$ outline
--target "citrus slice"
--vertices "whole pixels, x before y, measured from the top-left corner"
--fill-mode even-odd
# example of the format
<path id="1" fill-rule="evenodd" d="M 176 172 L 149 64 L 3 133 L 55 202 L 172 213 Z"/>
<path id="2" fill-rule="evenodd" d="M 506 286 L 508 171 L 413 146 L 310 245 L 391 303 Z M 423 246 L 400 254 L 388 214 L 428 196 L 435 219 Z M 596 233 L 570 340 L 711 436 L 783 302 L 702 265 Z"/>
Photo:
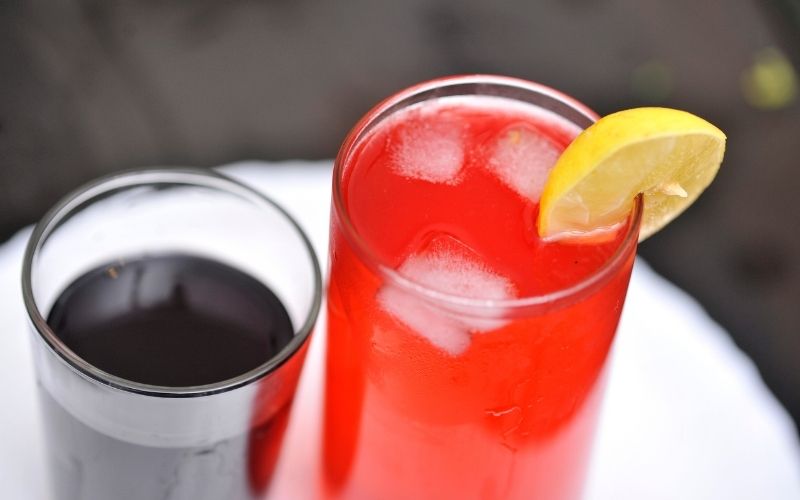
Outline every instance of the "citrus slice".
<path id="1" fill-rule="evenodd" d="M 668 223 L 688 207 L 714 179 L 723 157 L 726 137 L 722 131 L 705 120 L 687 112 L 666 108 L 636 108 L 618 112 L 604 117 L 582 132 L 564 151 L 549 174 L 540 201 L 538 228 L 541 237 L 551 239 L 596 234 L 623 222 L 631 211 L 635 197 L 642 193 L 644 204 L 639 240 L 645 239 Z"/>

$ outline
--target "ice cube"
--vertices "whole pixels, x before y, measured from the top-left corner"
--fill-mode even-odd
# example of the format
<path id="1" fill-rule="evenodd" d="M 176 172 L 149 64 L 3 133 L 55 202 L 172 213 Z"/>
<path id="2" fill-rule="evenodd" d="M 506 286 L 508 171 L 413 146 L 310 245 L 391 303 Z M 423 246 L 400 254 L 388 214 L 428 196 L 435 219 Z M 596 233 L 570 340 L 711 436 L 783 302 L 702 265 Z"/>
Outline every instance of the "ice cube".
<path id="1" fill-rule="evenodd" d="M 429 120 L 420 120 L 407 123 L 399 132 L 398 141 L 393 150 L 393 169 L 396 174 L 404 177 L 436 183 L 453 185 L 459 182 L 464 159 L 464 139 L 463 128 L 460 123 L 450 121 L 436 122 Z"/>
<path id="2" fill-rule="evenodd" d="M 453 295 L 464 297 L 492 300 L 500 300 L 509 298 L 512 294 L 513 286 L 507 279 L 492 272 L 483 264 L 478 261 L 467 259 L 463 254 L 436 249 L 428 254 L 410 255 L 398 269 L 402 275 L 428 288 Z"/>
<path id="3" fill-rule="evenodd" d="M 540 197 L 549 172 L 560 155 L 560 151 L 553 142 L 532 127 L 521 124 L 509 127 L 502 131 L 496 138 L 494 143 L 491 147 L 490 157 L 486 165 L 502 182 L 522 196 L 537 202 Z"/>
<path id="4" fill-rule="evenodd" d="M 462 297 L 495 300 L 509 299 L 515 297 L 515 288 L 510 280 L 490 270 L 488 266 L 476 259 L 466 247 L 457 246 L 447 237 L 428 245 L 425 253 L 412 254 L 397 269 L 403 276 L 432 290 Z M 377 298 L 384 310 L 436 346 L 453 356 L 463 353 L 470 344 L 471 334 L 494 330 L 506 324 L 503 319 L 464 315 L 433 304 L 412 293 L 387 283 L 379 292 Z"/>
<path id="5" fill-rule="evenodd" d="M 433 344 L 452 356 L 456 356 L 464 352 L 470 344 L 470 335 L 468 330 L 456 319 L 447 312 L 438 310 L 434 307 L 408 292 L 397 287 L 389 285 L 382 288 L 379 292 L 377 298 L 381 307 L 396 319 Z"/>

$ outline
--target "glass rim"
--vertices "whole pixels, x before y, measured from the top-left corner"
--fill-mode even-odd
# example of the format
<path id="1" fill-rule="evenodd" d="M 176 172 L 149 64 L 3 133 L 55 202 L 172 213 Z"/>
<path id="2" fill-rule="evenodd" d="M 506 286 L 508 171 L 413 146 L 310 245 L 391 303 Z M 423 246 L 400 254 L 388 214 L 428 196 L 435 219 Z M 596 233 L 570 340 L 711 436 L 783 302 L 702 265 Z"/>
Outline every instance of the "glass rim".
<path id="1" fill-rule="evenodd" d="M 479 316 L 490 315 L 499 311 L 509 315 L 519 314 L 576 302 L 612 278 L 614 272 L 624 264 L 631 248 L 637 245 L 643 208 L 643 200 L 641 195 L 634 198 L 632 210 L 625 223 L 626 232 L 617 248 L 600 267 L 576 283 L 546 293 L 499 300 L 466 297 L 436 290 L 408 278 L 381 260 L 361 236 L 350 219 L 345 203 L 342 184 L 348 159 L 355 148 L 377 123 L 388 117 L 405 103 L 409 105 L 426 100 L 426 95 L 431 94 L 430 98 L 481 95 L 517 99 L 496 93 L 448 94 L 437 95 L 436 91 L 453 88 L 479 85 L 540 96 L 565 106 L 593 123 L 599 119 L 599 115 L 577 100 L 548 86 L 513 77 L 484 74 L 468 74 L 442 77 L 426 81 L 397 92 L 377 104 L 366 113 L 349 132 L 340 148 L 334 163 L 332 203 L 344 235 L 350 245 L 368 267 L 402 290 L 446 309 L 455 309 Z"/>
<path id="2" fill-rule="evenodd" d="M 216 170 L 195 168 L 153 168 L 129 170 L 97 178 L 72 191 L 57 202 L 35 226 L 26 246 L 23 258 L 22 275 L 22 290 L 23 300 L 29 319 L 38 335 L 52 352 L 72 369 L 102 384 L 127 392 L 150 396 L 170 398 L 187 398 L 205 396 L 227 392 L 252 383 L 274 372 L 301 350 L 310 337 L 319 314 L 322 300 L 322 282 L 320 265 L 310 240 L 299 224 L 283 207 L 261 192 Z M 235 377 L 209 384 L 190 386 L 166 386 L 142 383 L 123 378 L 99 369 L 76 354 L 60 340 L 44 318 L 33 295 L 32 274 L 35 259 L 45 242 L 57 228 L 80 208 L 109 194 L 123 189 L 156 184 L 165 184 L 203 187 L 238 196 L 276 210 L 296 232 L 307 252 L 312 271 L 313 295 L 309 310 L 303 323 L 286 346 L 262 364 Z"/>

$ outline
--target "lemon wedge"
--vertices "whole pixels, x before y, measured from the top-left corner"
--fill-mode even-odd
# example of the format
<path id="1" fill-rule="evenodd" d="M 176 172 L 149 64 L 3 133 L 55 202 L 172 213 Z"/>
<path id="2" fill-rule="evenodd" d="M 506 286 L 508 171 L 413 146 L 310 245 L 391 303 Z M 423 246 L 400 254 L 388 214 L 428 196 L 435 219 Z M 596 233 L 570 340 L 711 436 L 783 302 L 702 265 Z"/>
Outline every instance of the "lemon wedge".
<path id="1" fill-rule="evenodd" d="M 564 151 L 549 174 L 540 201 L 538 228 L 540 236 L 547 239 L 578 237 L 613 227 L 626 219 L 638 194 L 642 194 L 644 203 L 639 240 L 643 240 L 663 227 L 688 207 L 712 181 L 718 170 L 724 154 L 726 136 L 721 130 L 703 119 L 684 111 L 666 108 L 635 108 L 614 113 L 602 118 L 581 133 Z"/>

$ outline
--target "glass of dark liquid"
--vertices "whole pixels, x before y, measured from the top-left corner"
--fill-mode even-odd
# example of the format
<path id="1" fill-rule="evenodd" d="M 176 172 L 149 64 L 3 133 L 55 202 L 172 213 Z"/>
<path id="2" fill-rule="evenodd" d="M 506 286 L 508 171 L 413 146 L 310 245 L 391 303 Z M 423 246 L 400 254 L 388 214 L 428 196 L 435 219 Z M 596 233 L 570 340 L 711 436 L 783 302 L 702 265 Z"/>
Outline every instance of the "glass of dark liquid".
<path id="1" fill-rule="evenodd" d="M 54 495 L 59 500 L 248 500 L 262 497 L 270 484 L 299 376 L 321 301 L 321 279 L 318 261 L 306 235 L 284 210 L 255 190 L 213 171 L 177 169 L 133 172 L 100 179 L 71 194 L 50 211 L 35 228 L 24 257 L 23 296 L 33 329 L 34 354 Z"/>

